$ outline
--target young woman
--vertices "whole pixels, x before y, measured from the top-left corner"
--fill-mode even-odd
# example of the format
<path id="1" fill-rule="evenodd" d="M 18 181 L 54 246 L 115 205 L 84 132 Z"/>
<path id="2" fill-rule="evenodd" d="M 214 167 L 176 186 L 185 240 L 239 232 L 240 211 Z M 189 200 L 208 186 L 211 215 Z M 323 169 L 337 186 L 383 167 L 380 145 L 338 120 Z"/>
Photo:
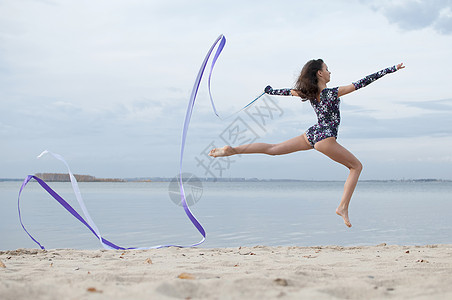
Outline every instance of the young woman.
<path id="1" fill-rule="evenodd" d="M 267 94 L 276 95 L 295 96 L 300 97 L 304 101 L 309 100 L 317 115 L 318 122 L 307 130 L 303 135 L 295 137 L 279 144 L 255 143 L 234 147 L 228 146 L 212 149 L 209 155 L 213 157 L 218 157 L 250 153 L 261 153 L 271 155 L 282 155 L 298 151 L 314 149 L 324 154 L 333 160 L 347 167 L 350 171 L 344 186 L 344 191 L 336 213 L 343 218 L 345 225 L 352 227 L 348 215 L 348 207 L 362 169 L 362 164 L 355 156 L 336 141 L 340 122 L 339 97 L 366 86 L 385 75 L 404 68 L 403 63 L 377 72 L 349 85 L 331 88 L 327 88 L 331 73 L 322 59 L 308 61 L 303 68 L 294 89 L 272 89 L 269 85 L 264 89 Z"/>

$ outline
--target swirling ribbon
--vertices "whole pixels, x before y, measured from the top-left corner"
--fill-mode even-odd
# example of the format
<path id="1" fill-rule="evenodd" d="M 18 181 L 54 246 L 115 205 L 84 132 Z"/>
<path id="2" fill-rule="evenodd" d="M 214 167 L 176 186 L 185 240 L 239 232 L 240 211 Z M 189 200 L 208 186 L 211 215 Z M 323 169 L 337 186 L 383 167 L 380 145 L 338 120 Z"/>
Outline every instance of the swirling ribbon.
<path id="1" fill-rule="evenodd" d="M 32 240 L 39 245 L 40 249 L 45 249 L 27 230 L 23 223 L 20 208 L 20 197 L 25 187 L 31 179 L 36 180 L 41 186 L 45 190 L 70 213 L 88 228 L 99 240 L 102 246 L 107 249 L 148 249 L 168 247 L 193 247 L 202 244 L 206 238 L 206 233 L 203 227 L 193 214 L 187 204 L 182 178 L 182 171 L 183 161 L 186 139 L 193 110 L 199 88 L 206 66 L 213 51 L 218 44 L 217 49 L 212 61 L 208 81 L 208 89 L 212 107 L 215 114 L 220 117 L 216 109 L 211 92 L 211 78 L 215 64 L 225 45 L 226 41 L 224 36 L 220 35 L 213 44 L 205 57 L 196 77 L 189 101 L 183 126 L 180 155 L 179 181 L 181 200 L 182 205 L 187 216 L 202 236 L 200 241 L 191 245 L 184 246 L 180 245 L 162 245 L 150 247 L 136 248 L 127 248 L 121 247 L 103 238 L 99 230 L 90 216 L 84 203 L 75 177 L 72 173 L 68 164 L 61 155 L 45 150 L 38 158 L 48 153 L 65 164 L 68 170 L 72 186 L 78 202 L 84 214 L 84 218 L 66 201 L 48 185 L 41 179 L 33 175 L 28 175 L 25 179 L 20 189 L 18 197 L 18 205 L 19 219 L 22 227 Z M 233 115 L 247 108 L 260 98 L 265 93 L 263 93 L 256 98 Z"/>

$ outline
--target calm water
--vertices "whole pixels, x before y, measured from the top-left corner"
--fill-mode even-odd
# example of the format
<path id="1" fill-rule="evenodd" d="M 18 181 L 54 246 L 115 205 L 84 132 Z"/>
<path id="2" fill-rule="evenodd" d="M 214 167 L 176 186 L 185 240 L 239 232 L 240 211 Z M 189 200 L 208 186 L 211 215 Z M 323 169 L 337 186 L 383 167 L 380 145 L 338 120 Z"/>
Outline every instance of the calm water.
<path id="1" fill-rule="evenodd" d="M 209 183 L 203 182 L 202 198 L 190 208 L 207 231 L 207 240 L 201 247 L 233 247 L 259 245 L 282 246 L 292 245 L 301 246 L 328 245 L 373 245 L 381 243 L 412 245 L 443 243 L 452 244 L 452 182 L 360 182 L 351 203 L 350 216 L 353 227 L 349 230 L 335 213 L 343 188 L 343 182 L 297 182 Z M 191 244 L 200 240 L 201 236 L 189 221 L 182 208 L 171 201 L 168 191 L 169 183 L 80 183 L 81 192 L 91 215 L 105 238 L 123 247 L 142 247 L 166 244 Z M 26 188 L 21 199 L 21 207 L 25 227 L 47 248 L 97 249 L 102 247 L 92 233 L 68 213 L 35 182 L 31 182 Z M 37 247 L 20 226 L 17 210 L 17 196 L 21 182 L 0 182 L 0 250 Z M 69 183 L 50 183 L 52 187 L 81 213 Z"/>

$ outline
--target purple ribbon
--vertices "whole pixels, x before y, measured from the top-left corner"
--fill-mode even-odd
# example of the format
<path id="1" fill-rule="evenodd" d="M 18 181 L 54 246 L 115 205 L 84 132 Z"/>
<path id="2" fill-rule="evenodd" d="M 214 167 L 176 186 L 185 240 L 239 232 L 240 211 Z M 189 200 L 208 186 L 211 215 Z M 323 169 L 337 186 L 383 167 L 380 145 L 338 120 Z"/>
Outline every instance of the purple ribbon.
<path id="1" fill-rule="evenodd" d="M 189 126 L 194 106 L 201 81 L 206 67 L 210 57 L 217 44 L 219 43 L 211 65 L 208 82 L 209 95 L 214 113 L 219 117 L 218 113 L 215 107 L 211 92 L 211 78 L 215 64 L 225 45 L 226 41 L 224 36 L 220 35 L 213 44 L 209 50 L 199 70 L 192 90 L 187 109 L 182 134 L 180 157 L 179 182 L 181 199 L 182 205 L 187 216 L 202 236 L 201 240 L 194 244 L 186 246 L 176 245 L 164 245 L 142 248 L 125 248 L 117 245 L 101 237 L 97 228 L 85 212 L 85 216 L 90 220 L 91 225 L 66 201 L 48 185 L 41 179 L 32 175 L 27 176 L 20 189 L 18 197 L 18 205 L 19 219 L 22 227 L 32 240 L 39 245 L 40 249 L 45 249 L 27 230 L 23 223 L 20 208 L 20 197 L 25 187 L 31 179 L 35 179 L 41 186 L 46 191 L 71 214 L 89 229 L 101 242 L 103 246 L 115 249 L 145 249 L 169 247 L 193 247 L 202 244 L 206 238 L 206 233 L 203 227 L 193 214 L 187 204 L 182 179 L 182 170 L 184 150 Z M 263 93 L 237 112 L 243 111 L 263 95 Z M 58 155 L 54 156 L 61 160 L 67 165 L 67 163 Z M 70 171 L 68 166 L 69 173 Z"/>
<path id="2" fill-rule="evenodd" d="M 24 181 L 20 189 L 18 199 L 18 205 L 19 219 L 22 227 L 29 236 L 34 242 L 38 244 L 41 249 L 45 249 L 45 247 L 40 244 L 27 230 L 24 225 L 22 221 L 20 207 L 20 197 L 23 190 L 30 180 L 34 179 L 58 202 L 70 213 L 82 223 L 98 238 L 100 238 L 95 231 L 83 218 L 74 208 L 57 193 L 51 188 L 40 178 L 32 175 L 28 175 Z M 116 249 L 120 249 L 124 250 L 125 248 L 118 246 L 111 242 L 101 237 L 102 243 L 103 243 L 111 248 Z"/>
<path id="3" fill-rule="evenodd" d="M 180 246 L 183 247 L 193 247 L 201 244 L 205 241 L 206 233 L 203 227 L 196 218 L 191 211 L 187 204 L 182 179 L 182 172 L 183 158 L 186 140 L 189 126 L 195 102 L 199 88 L 200 83 L 207 64 L 212 52 L 219 41 L 220 43 L 215 54 L 212 64 L 209 76 L 209 95 L 210 93 L 210 80 L 213 70 L 215 64 L 218 57 L 221 53 L 224 47 L 226 40 L 224 36 L 220 35 L 213 44 L 209 50 L 198 72 L 192 91 L 188 105 L 186 113 L 182 135 L 180 158 L 179 183 L 180 188 L 181 202 L 184 209 L 187 215 L 190 220 L 200 233 L 203 238 L 197 243 L 193 244 L 189 246 Z M 212 97 L 211 101 L 214 112 L 218 117 Z"/>
<path id="4" fill-rule="evenodd" d="M 27 230 L 23 223 L 20 208 L 20 197 L 25 187 L 31 179 L 35 179 L 41 186 L 46 191 L 71 214 L 83 224 L 104 244 L 113 249 L 144 249 L 168 247 L 174 246 L 177 247 L 193 247 L 199 245 L 205 241 L 206 233 L 203 227 L 193 214 L 187 204 L 182 179 L 182 165 L 186 139 L 195 101 L 202 78 L 208 61 L 216 45 L 220 42 L 220 45 L 217 49 L 211 68 L 209 78 L 209 95 L 210 93 L 210 80 L 214 66 L 225 45 L 226 40 L 224 36 L 220 35 L 209 50 L 201 66 L 195 81 L 190 98 L 185 118 L 182 136 L 180 158 L 180 172 L 179 181 L 181 198 L 181 202 L 185 212 L 190 220 L 200 233 L 202 235 L 202 239 L 197 243 L 188 246 L 172 245 L 164 245 L 146 248 L 127 248 L 121 247 L 99 236 L 96 232 L 75 209 L 48 185 L 41 179 L 32 175 L 27 176 L 20 189 L 18 197 L 18 205 L 19 219 L 22 227 L 28 235 L 41 249 L 45 249 Z M 211 99 L 213 108 L 216 115 L 218 115 L 214 106 L 213 99 Z"/>

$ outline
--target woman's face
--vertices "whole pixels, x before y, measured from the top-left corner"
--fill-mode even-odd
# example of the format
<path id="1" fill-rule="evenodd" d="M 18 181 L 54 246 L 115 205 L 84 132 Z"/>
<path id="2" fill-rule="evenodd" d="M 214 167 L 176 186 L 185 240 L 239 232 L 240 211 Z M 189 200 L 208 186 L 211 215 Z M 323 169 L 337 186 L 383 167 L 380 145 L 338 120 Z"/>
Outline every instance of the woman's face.
<path id="1" fill-rule="evenodd" d="M 323 69 L 319 70 L 319 77 L 323 78 L 325 81 L 325 83 L 328 83 L 330 80 L 330 76 L 331 72 L 328 69 L 327 65 L 324 63 L 323 62 L 322 68 Z"/>

